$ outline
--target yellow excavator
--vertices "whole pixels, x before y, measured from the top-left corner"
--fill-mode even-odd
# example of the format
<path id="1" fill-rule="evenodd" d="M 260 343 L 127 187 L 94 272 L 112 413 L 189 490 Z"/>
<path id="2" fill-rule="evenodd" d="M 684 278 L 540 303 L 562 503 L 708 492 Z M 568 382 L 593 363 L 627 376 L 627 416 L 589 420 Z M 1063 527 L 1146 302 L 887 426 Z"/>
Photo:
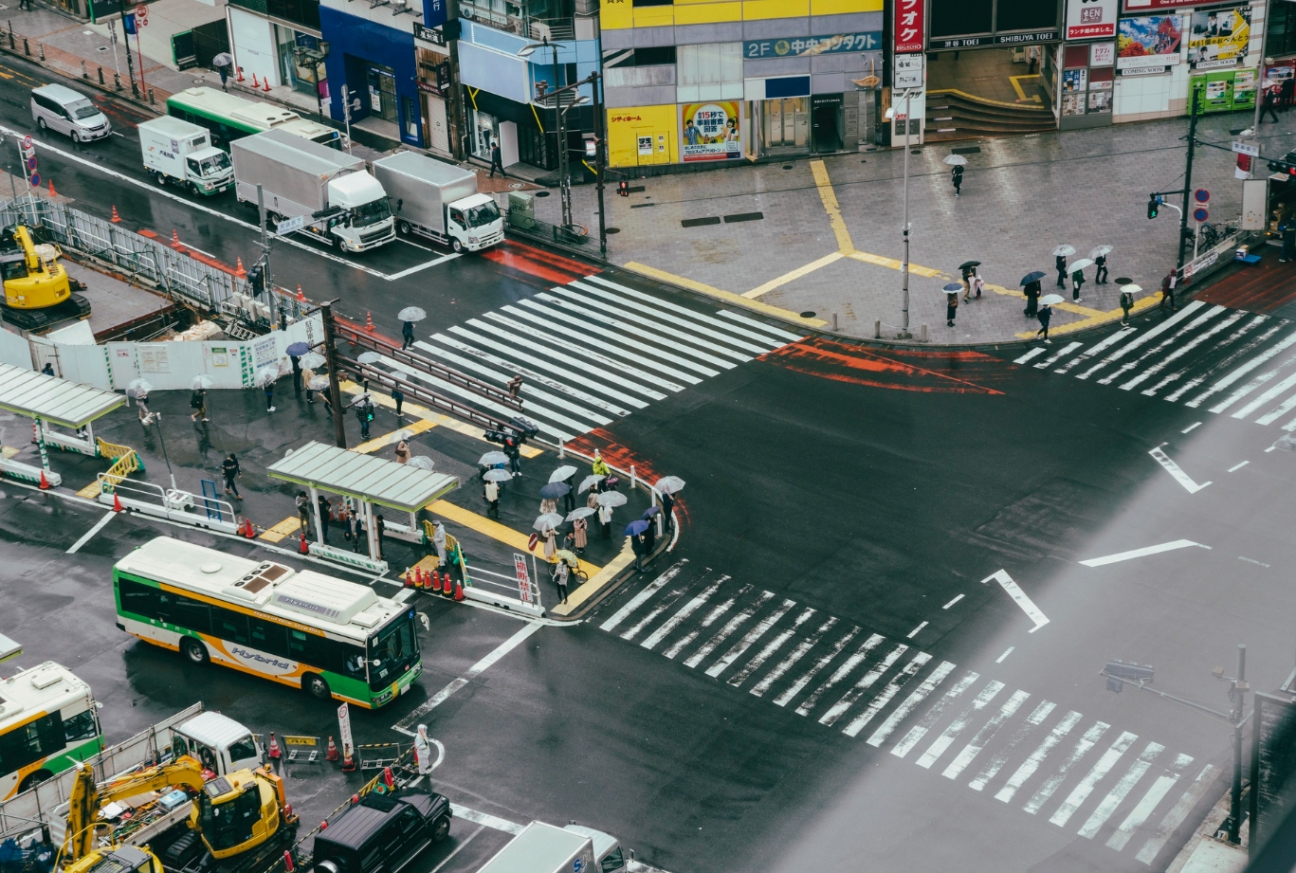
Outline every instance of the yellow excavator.
<path id="1" fill-rule="evenodd" d="M 70 279 L 60 260 L 63 254 L 55 244 L 35 244 L 28 226 L 18 224 L 5 227 L 0 232 L 0 273 L 3 277 L 4 300 L 0 307 L 4 319 L 24 330 L 38 331 L 68 320 L 84 318 L 90 314 L 91 307 L 87 298 L 73 291 L 84 290 L 80 283 Z"/>
<path id="2" fill-rule="evenodd" d="M 149 768 L 99 786 L 91 769 L 79 764 L 69 799 L 66 832 L 60 858 L 64 873 L 235 873 L 261 868 L 292 842 L 298 820 L 285 798 L 282 778 L 262 768 L 241 770 L 206 780 L 201 763 L 185 755 L 169 763 Z M 98 819 L 103 804 L 143 796 L 166 789 L 180 790 L 190 795 L 194 803 L 185 828 L 176 826 L 146 837 L 143 829 L 122 840 L 127 846 L 110 839 L 111 848 L 96 849 L 96 835 L 108 825 Z"/>

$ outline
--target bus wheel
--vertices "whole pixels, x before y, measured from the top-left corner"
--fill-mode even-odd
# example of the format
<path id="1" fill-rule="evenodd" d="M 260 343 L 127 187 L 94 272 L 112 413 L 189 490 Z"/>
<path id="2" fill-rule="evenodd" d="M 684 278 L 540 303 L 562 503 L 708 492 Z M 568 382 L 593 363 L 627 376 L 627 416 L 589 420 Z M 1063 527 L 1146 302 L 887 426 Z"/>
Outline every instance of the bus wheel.
<path id="1" fill-rule="evenodd" d="M 53 774 L 47 770 L 41 769 L 27 775 L 20 784 L 18 790 L 21 793 L 51 778 Z"/>
<path id="2" fill-rule="evenodd" d="M 200 641 L 191 637 L 185 637 L 181 644 L 181 650 L 186 659 L 195 664 L 202 665 L 209 663 L 210 657 L 206 646 Z"/>
<path id="3" fill-rule="evenodd" d="M 331 700 L 332 696 L 331 691 L 326 681 L 321 677 L 315 674 L 307 674 L 302 681 L 302 686 L 305 691 L 313 697 L 319 700 L 326 701 Z"/>

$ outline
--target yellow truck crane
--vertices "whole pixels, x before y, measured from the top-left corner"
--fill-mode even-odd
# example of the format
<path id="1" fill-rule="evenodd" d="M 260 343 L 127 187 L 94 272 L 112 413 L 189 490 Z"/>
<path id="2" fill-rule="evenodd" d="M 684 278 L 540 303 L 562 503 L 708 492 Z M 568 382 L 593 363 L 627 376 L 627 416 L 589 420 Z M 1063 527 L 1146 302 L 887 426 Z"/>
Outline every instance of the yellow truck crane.
<path id="1" fill-rule="evenodd" d="M 92 770 L 79 764 L 70 796 L 61 861 L 64 873 L 244 873 L 261 870 L 294 842 L 297 820 L 285 798 L 282 779 L 264 769 L 241 770 L 207 779 L 198 760 L 185 756 L 169 763 L 146 769 L 102 785 L 96 784 Z M 120 837 L 113 836 L 111 824 L 100 819 L 102 805 L 117 802 L 135 804 L 133 818 L 143 821 L 154 803 L 174 808 L 191 800 L 192 808 L 187 820 L 158 829 L 146 824 Z M 107 848 L 97 846 L 100 830 L 108 831 Z"/>
<path id="2" fill-rule="evenodd" d="M 34 244 L 29 228 L 19 224 L 4 227 L 0 232 L 0 274 L 3 278 L 4 300 L 0 307 L 4 320 L 26 331 L 39 331 L 64 321 L 86 317 L 91 311 L 90 302 L 83 296 L 73 292 L 74 282 L 77 290 L 83 290 L 81 284 L 70 279 L 60 261 L 62 254 L 55 244 Z"/>

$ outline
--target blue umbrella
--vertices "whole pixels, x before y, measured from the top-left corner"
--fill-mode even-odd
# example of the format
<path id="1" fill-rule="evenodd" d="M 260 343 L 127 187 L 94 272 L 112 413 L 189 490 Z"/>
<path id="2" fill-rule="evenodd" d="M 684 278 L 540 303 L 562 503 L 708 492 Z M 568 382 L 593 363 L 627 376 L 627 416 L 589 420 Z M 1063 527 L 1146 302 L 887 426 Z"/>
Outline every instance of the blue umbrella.
<path id="1" fill-rule="evenodd" d="M 947 293 L 954 293 L 963 290 L 963 285 L 960 283 L 955 282 L 946 284 L 943 288 L 943 291 Z"/>
<path id="2" fill-rule="evenodd" d="M 650 519 L 660 512 L 661 510 L 659 506 L 654 505 L 645 510 L 641 517 L 644 520 Z"/>
<path id="3" fill-rule="evenodd" d="M 1047 274 L 1041 271 L 1034 271 L 1024 276 L 1020 284 L 1023 286 L 1043 279 Z"/>
<path id="4" fill-rule="evenodd" d="M 572 490 L 565 482 L 556 482 L 544 485 L 539 491 L 541 497 L 548 499 L 556 499 L 565 495 Z"/>
<path id="5" fill-rule="evenodd" d="M 640 519 L 632 522 L 625 528 L 624 536 L 637 536 L 645 532 L 650 526 L 648 521 Z"/>
<path id="6" fill-rule="evenodd" d="M 308 343 L 298 341 L 287 346 L 286 354 L 293 357 L 299 357 L 304 355 L 310 351 L 310 347 Z"/>

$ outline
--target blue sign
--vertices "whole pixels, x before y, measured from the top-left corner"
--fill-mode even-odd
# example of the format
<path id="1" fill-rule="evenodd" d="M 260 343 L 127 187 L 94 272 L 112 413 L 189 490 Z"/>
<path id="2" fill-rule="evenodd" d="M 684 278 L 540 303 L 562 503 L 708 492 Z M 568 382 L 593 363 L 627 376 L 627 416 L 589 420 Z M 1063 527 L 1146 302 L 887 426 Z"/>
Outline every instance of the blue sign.
<path id="1" fill-rule="evenodd" d="M 580 858 L 576 858 L 573 862 L 573 869 L 574 873 L 581 873 L 583 866 L 582 860 Z"/>
<path id="2" fill-rule="evenodd" d="M 446 23 L 448 14 L 448 0 L 424 0 L 423 6 L 424 10 L 424 17 L 423 26 L 430 29 L 438 27 Z"/>
<path id="3" fill-rule="evenodd" d="M 748 41 L 743 42 L 743 55 L 745 59 L 754 59 L 813 56 L 821 54 L 872 51 L 880 51 L 882 47 L 882 35 L 880 31 L 868 31 L 824 36 Z"/>
<path id="4" fill-rule="evenodd" d="M 135 13 L 128 13 L 123 15 L 122 19 L 124 32 L 128 35 L 134 35 L 136 32 Z"/>

